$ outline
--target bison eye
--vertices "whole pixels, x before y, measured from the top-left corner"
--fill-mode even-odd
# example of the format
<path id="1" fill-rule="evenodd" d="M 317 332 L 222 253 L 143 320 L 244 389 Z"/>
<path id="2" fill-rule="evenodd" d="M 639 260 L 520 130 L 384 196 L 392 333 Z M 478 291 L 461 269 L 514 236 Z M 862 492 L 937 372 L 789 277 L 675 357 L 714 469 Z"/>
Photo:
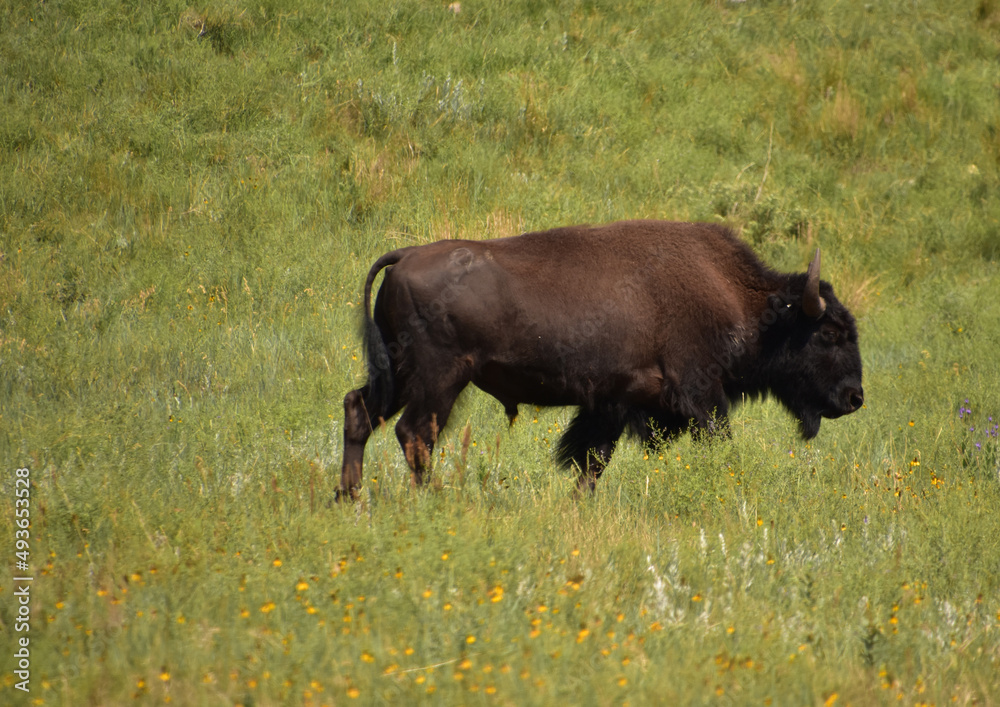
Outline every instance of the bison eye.
<path id="1" fill-rule="evenodd" d="M 839 337 L 839 332 L 835 329 L 831 327 L 823 327 L 820 331 L 820 335 L 822 340 L 825 344 L 834 345 L 838 343 Z"/>

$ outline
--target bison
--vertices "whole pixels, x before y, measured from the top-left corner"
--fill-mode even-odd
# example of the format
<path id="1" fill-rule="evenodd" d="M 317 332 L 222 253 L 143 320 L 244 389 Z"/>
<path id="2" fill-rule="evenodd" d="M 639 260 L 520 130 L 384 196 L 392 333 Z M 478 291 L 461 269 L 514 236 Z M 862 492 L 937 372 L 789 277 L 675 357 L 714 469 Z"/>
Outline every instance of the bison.
<path id="1" fill-rule="evenodd" d="M 344 456 L 339 496 L 354 496 L 361 482 L 364 448 L 373 429 L 403 410 L 395 430 L 416 484 L 424 483 L 435 443 L 459 394 L 470 382 L 501 402 L 512 424 L 520 404 L 579 407 L 559 443 L 558 461 L 578 469 L 578 488 L 593 490 L 620 437 L 627 431 L 648 443 L 687 431 L 727 433 L 727 412 L 744 397 L 773 396 L 796 417 L 804 439 L 816 436 L 822 418 L 837 418 L 863 406 L 862 370 L 855 319 L 820 275 L 819 249 L 806 273 L 784 274 L 767 267 L 729 228 L 714 224 L 630 220 L 596 227 L 576 226 L 486 241 L 450 240 L 395 250 L 376 259 L 365 281 L 363 335 L 368 371 L 367 384 L 345 395 Z M 371 289 L 378 272 L 387 271 L 371 314 Z"/>

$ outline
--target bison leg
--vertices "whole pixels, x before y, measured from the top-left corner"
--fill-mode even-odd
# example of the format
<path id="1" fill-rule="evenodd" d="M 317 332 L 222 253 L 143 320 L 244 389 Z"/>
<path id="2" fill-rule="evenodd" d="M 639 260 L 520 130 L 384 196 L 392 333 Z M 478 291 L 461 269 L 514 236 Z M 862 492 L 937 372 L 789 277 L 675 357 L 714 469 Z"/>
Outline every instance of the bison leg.
<path id="1" fill-rule="evenodd" d="M 577 485 L 579 494 L 585 491 L 594 491 L 598 479 L 609 462 L 618 440 L 625 429 L 626 421 L 626 412 L 618 407 L 610 406 L 602 406 L 592 410 L 580 409 L 560 440 L 557 455 L 559 462 L 565 466 L 576 466 L 579 473 Z"/>
<path id="2" fill-rule="evenodd" d="M 662 447 L 668 446 L 674 439 L 686 432 L 689 426 L 689 422 L 681 417 L 661 410 L 640 410 L 637 414 L 638 419 L 629 421 L 629 432 L 638 438 L 645 452 L 651 453 Z"/>
<path id="3" fill-rule="evenodd" d="M 725 438 L 730 435 L 730 430 L 728 418 L 729 404 L 726 398 L 721 393 L 712 400 L 707 402 L 703 407 L 707 412 L 701 414 L 695 418 L 695 426 L 691 433 L 695 439 L 719 437 Z"/>
<path id="4" fill-rule="evenodd" d="M 409 403 L 395 428 L 397 438 L 412 472 L 414 485 L 422 485 L 425 481 L 425 474 L 430 470 L 433 449 L 439 434 L 445 426 L 456 399 L 467 383 L 463 382 L 453 386 L 449 389 L 430 396 L 425 396 L 423 401 Z"/>
<path id="5" fill-rule="evenodd" d="M 710 439 L 715 437 L 728 438 L 732 435 L 727 414 L 720 415 L 716 413 L 703 422 L 699 421 L 693 432 L 695 439 Z"/>
<path id="6" fill-rule="evenodd" d="M 579 464 L 578 460 L 574 460 L 581 470 L 577 480 L 577 493 L 581 495 L 586 492 L 593 493 L 596 488 L 596 482 L 603 472 L 610 460 L 616 446 L 617 440 L 598 445 L 588 451 L 583 464 Z"/>
<path id="7" fill-rule="evenodd" d="M 341 483 L 336 495 L 337 499 L 346 498 L 355 498 L 362 479 L 362 470 L 365 446 L 372 431 L 381 421 L 392 417 L 399 409 L 399 405 L 394 402 L 388 410 L 378 410 L 368 394 L 371 388 L 367 384 L 364 388 L 353 390 L 346 395 L 344 401 L 345 416 L 344 435 L 344 456 Z"/>

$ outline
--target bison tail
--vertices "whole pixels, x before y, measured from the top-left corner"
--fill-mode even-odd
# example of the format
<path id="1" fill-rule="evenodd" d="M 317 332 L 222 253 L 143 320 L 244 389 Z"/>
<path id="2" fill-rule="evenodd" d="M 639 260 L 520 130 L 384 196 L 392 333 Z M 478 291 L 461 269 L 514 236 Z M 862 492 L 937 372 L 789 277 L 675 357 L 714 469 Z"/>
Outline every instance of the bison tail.
<path id="1" fill-rule="evenodd" d="M 385 417 L 391 408 L 394 395 L 394 377 L 387 345 L 383 333 L 374 320 L 371 307 L 371 292 L 375 278 L 381 270 L 398 262 L 403 256 L 402 249 L 383 254 L 372 266 L 367 277 L 364 290 L 364 304 L 363 337 L 368 375 L 368 382 L 366 386 L 365 403 L 370 417 L 374 420 L 381 416 Z"/>

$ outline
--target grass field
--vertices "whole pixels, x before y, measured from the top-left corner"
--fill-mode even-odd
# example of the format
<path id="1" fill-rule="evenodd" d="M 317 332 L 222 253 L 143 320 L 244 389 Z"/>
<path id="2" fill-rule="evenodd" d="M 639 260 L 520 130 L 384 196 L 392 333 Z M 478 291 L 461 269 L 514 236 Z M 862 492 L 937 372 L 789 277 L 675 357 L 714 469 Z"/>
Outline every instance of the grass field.
<path id="1" fill-rule="evenodd" d="M 205 3 L 69 0 L 0 4 L 0 527 L 9 568 L 0 573 L 0 703 L 41 705 L 644 704 L 1000 704 L 1000 198 L 1000 1 L 768 2 L 432 2 L 400 1 Z M 375 257 L 395 247 L 447 238 L 491 238 L 560 225 L 624 218 L 725 221 L 780 270 L 803 270 L 816 245 L 824 250 L 824 275 L 859 319 L 867 406 L 802 443 L 793 420 L 772 402 L 739 408 L 730 442 L 679 443 L 651 454 L 623 444 L 592 499 L 573 500 L 574 475 L 554 466 L 552 452 L 570 409 L 525 410 L 510 432 L 499 403 L 476 391 L 466 392 L 439 447 L 431 489 L 415 491 L 391 430 L 372 437 L 360 502 L 331 504 L 340 473 L 343 395 L 364 381 L 359 302 L 364 275 Z M 16 472 L 30 468 L 30 634 L 18 632 L 15 590 Z M 17 690 L 15 640 L 30 636 L 30 694 Z"/>

